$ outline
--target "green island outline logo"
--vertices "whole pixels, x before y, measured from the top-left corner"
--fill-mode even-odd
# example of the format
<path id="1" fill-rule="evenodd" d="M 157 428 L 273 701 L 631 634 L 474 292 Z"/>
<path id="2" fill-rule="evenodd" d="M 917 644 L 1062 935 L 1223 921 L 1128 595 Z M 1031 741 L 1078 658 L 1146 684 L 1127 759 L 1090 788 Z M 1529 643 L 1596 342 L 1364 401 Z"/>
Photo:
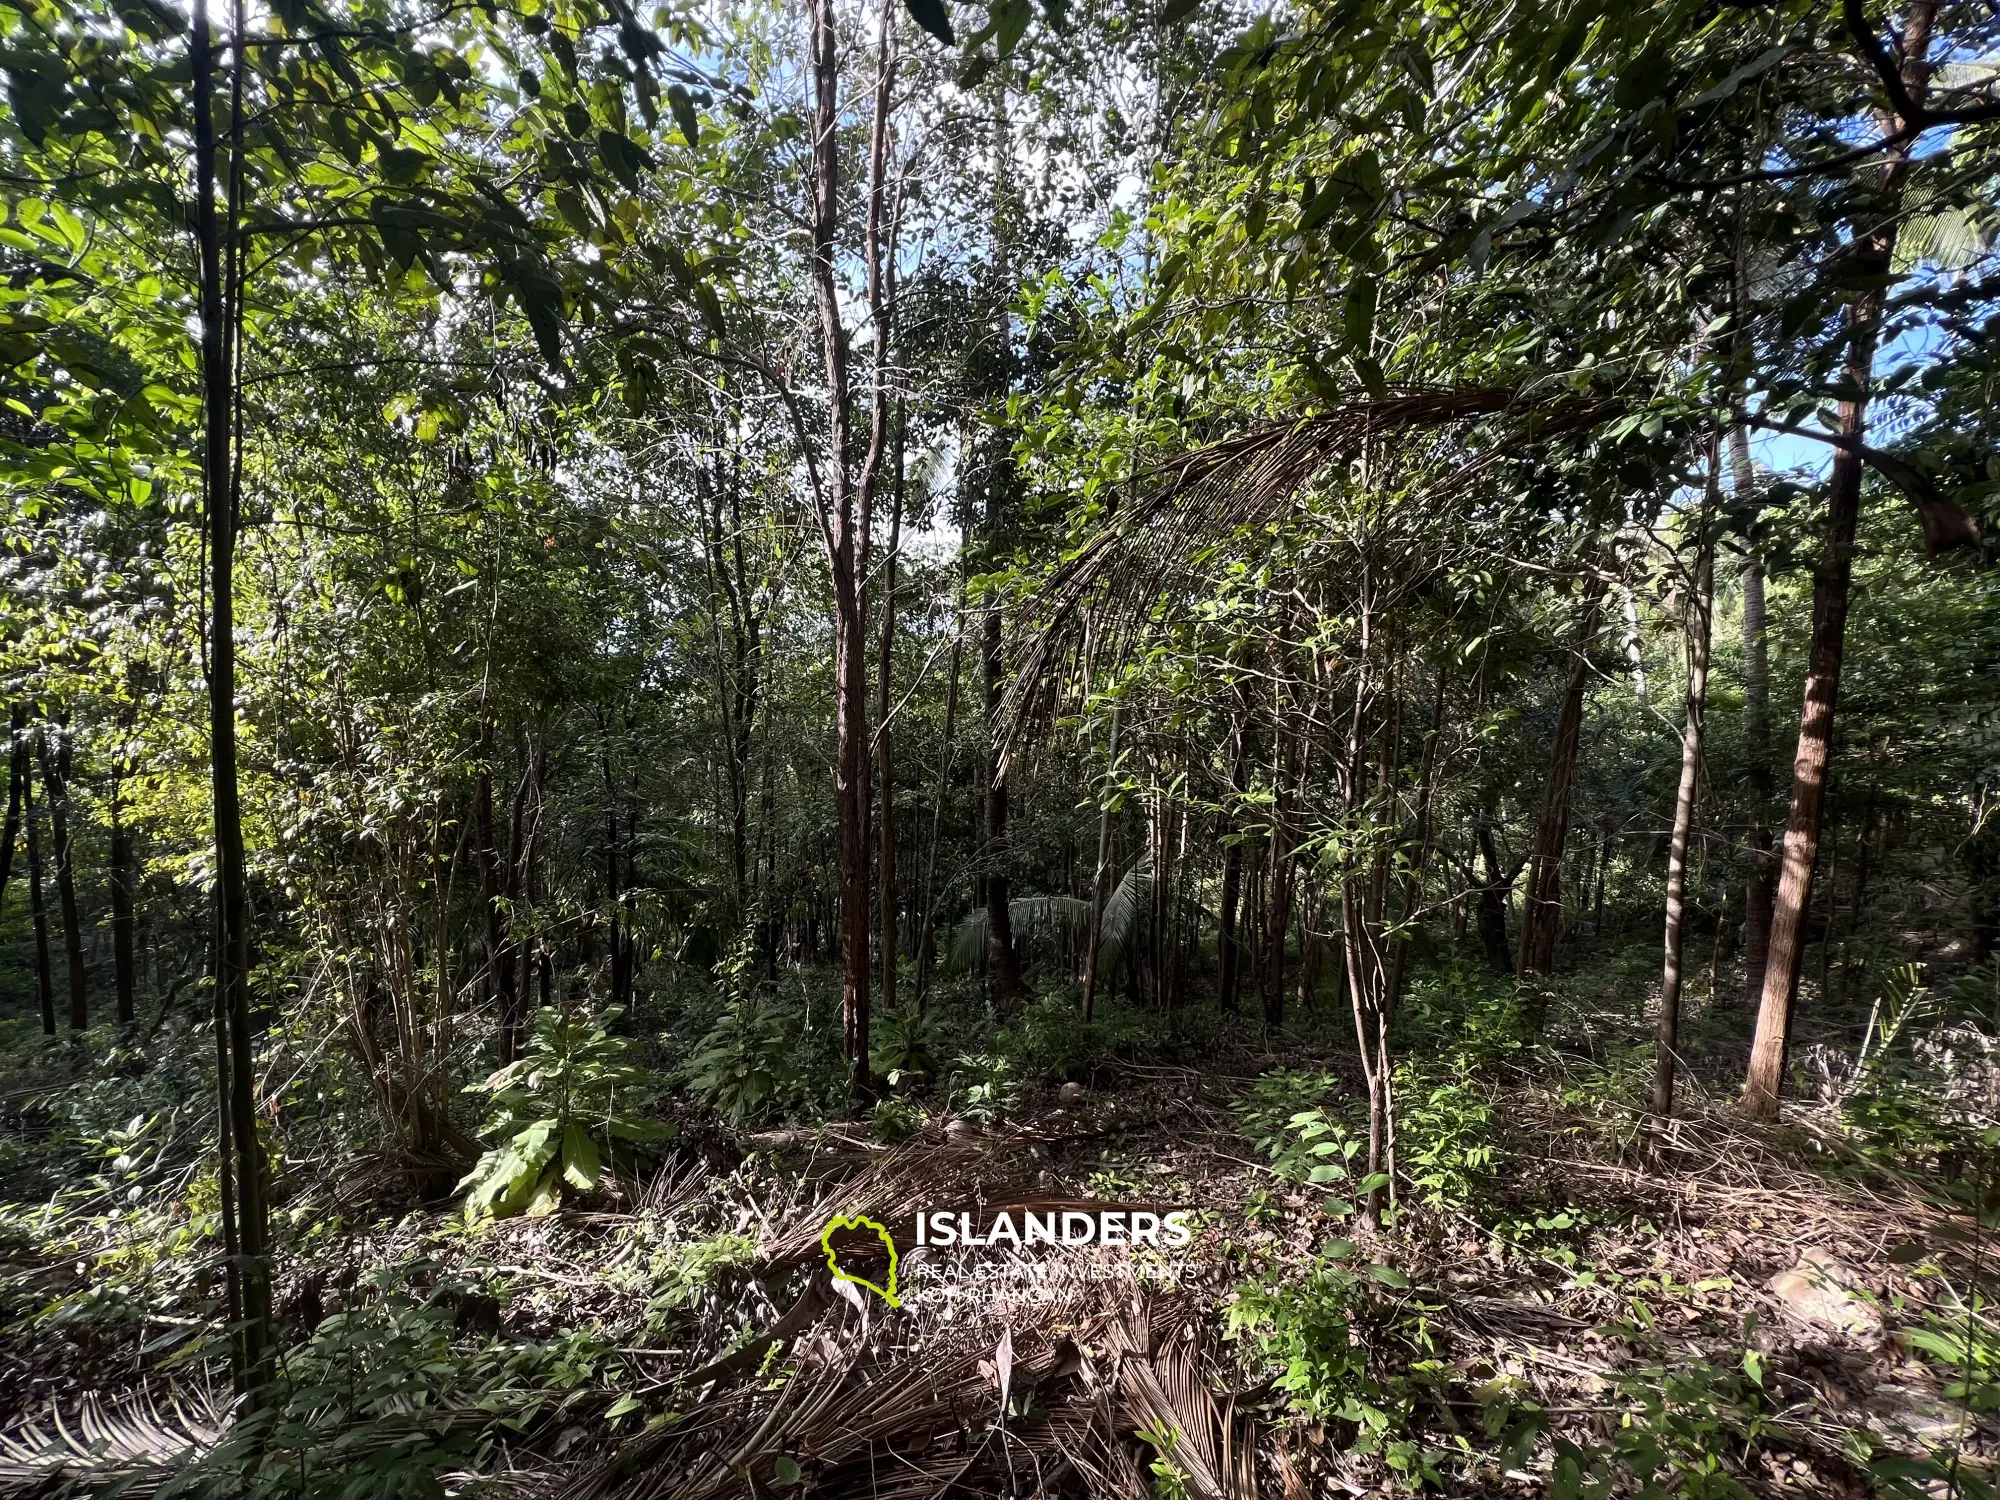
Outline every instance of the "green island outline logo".
<path id="1" fill-rule="evenodd" d="M 900 1308 L 902 1304 L 896 1294 L 898 1255 L 893 1238 L 887 1229 L 874 1219 L 859 1214 L 849 1215 L 836 1215 L 823 1230 L 820 1240 L 830 1272 L 835 1279 L 848 1282 L 874 1292 L 891 1306 Z M 841 1268 L 830 1238 L 837 1231 L 842 1230 L 871 1230 L 880 1237 L 888 1251 L 889 1265 L 886 1288 Z"/>

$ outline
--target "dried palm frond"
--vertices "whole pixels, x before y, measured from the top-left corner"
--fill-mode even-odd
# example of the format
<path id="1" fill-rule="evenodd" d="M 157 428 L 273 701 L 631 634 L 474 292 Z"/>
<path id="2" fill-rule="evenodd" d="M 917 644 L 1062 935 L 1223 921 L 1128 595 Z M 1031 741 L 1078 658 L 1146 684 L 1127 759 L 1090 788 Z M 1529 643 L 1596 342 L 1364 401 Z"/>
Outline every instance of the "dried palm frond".
<path id="1" fill-rule="evenodd" d="M 1145 1498 L 1140 1432 L 1166 1440 L 1189 1495 L 1206 1500 L 1255 1500 L 1257 1433 L 1201 1384 L 1192 1307 L 1179 1300 L 1148 1304 L 1131 1284 L 1079 1284 L 1070 1299 L 1045 1307 L 1034 1326 L 1006 1326 L 995 1336 L 991 1324 L 939 1325 L 898 1346 L 854 1333 L 844 1308 L 825 1338 L 801 1340 L 792 1370 L 775 1389 L 747 1389 L 695 1404 L 686 1420 L 640 1438 L 564 1492 L 567 1500 L 697 1500 L 773 1493 L 802 1479 L 813 1495 L 840 1500 L 926 1500 L 939 1496 L 1067 1495 Z"/>
<path id="2" fill-rule="evenodd" d="M 52 1496 L 116 1486 L 118 1494 L 137 1497 L 150 1495 L 198 1457 L 214 1449 L 225 1433 L 229 1418 L 211 1392 L 175 1384 L 158 1391 L 145 1386 L 110 1399 L 87 1393 L 68 1411 L 53 1401 L 41 1414 L 0 1435 L 0 1496 Z"/>

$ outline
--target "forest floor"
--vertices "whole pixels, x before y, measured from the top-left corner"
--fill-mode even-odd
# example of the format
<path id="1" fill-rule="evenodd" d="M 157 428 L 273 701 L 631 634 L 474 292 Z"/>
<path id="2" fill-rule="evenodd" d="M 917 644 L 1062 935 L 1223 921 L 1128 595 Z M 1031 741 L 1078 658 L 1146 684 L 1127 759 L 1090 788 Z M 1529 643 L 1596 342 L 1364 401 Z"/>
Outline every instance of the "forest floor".
<path id="1" fill-rule="evenodd" d="M 1293 1497 L 1426 1487 L 1464 1494 L 1986 1494 L 1994 1476 L 1997 1343 L 1985 1313 L 1979 1153 L 1920 1157 L 1909 1131 L 1861 1133 L 1831 1104 L 1795 1106 L 1783 1127 L 1754 1128 L 1700 1089 L 1663 1131 L 1638 1111 L 1641 1051 L 1590 1056 L 1525 1043 L 1513 1040 L 1428 1057 L 1399 1074 L 1399 1209 L 1372 1231 L 1355 1214 L 1352 1054 L 1305 1037 L 1272 1048 L 1203 1036 L 1096 1060 L 1068 1090 L 1047 1079 L 1014 1084 L 979 1108 L 911 1112 L 909 1135 L 889 1144 L 853 1122 L 750 1131 L 686 1109 L 671 1153 L 644 1184 L 586 1207 L 470 1229 L 451 1203 L 421 1203 L 380 1159 L 289 1198 L 280 1285 L 286 1400 L 254 1445 L 225 1432 L 196 1325 L 210 1282 L 195 1243 L 135 1234 L 137 1204 L 70 1212 L 66 1240 L 12 1208 L 0 1367 L 0 1495 L 102 1491 L 115 1476 L 127 1493 L 577 1496 L 1072 1494 Z M 819 1235 L 835 1210 L 905 1225 L 917 1209 L 1060 1203 L 1101 1199 L 1190 1209 L 1195 1235 L 1185 1251 L 903 1247 L 899 1308 L 829 1275 Z"/>

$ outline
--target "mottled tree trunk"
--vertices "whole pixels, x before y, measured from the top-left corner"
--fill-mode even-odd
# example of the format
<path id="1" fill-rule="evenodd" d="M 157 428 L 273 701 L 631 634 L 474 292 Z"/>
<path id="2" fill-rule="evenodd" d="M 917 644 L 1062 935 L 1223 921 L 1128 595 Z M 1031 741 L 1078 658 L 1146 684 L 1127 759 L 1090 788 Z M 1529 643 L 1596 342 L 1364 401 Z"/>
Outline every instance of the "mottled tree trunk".
<path id="1" fill-rule="evenodd" d="M 1656 1059 L 1651 1101 L 1654 1112 L 1664 1117 L 1672 1113 L 1679 1053 L 1679 1018 L 1683 982 L 1684 928 L 1688 851 L 1699 786 L 1707 692 L 1713 581 L 1713 511 L 1719 488 L 1715 454 L 1711 449 L 1708 483 L 1697 525 L 1695 579 L 1687 607 L 1688 679 L 1680 770 L 1666 877 L 1663 974 L 1656 1029 Z"/>
<path id="2" fill-rule="evenodd" d="M 26 726 L 27 720 L 25 709 L 17 704 L 10 714 L 8 797 L 4 828 L 0 833 L 0 911 L 4 910 L 5 894 L 12 870 L 15 846 L 20 838 L 24 787 L 31 772 Z"/>
<path id="3" fill-rule="evenodd" d="M 1746 763 L 1752 817 L 1747 839 L 1750 864 L 1745 893 L 1743 996 L 1746 1006 L 1760 1002 L 1768 952 L 1776 873 L 1768 811 L 1775 785 L 1770 760 L 1769 677 L 1764 564 L 1754 542 L 1745 545 L 1740 576 L 1742 604 L 1742 679 Z M 1733 494 L 1739 508 L 1755 507 L 1756 499 L 1755 471 L 1748 445 L 1747 428 L 1737 422 L 1729 433 Z"/>
<path id="4" fill-rule="evenodd" d="M 1836 428 L 1846 444 L 1836 449 L 1827 486 L 1827 531 L 1815 575 L 1811 642 L 1800 727 L 1794 761 L 1792 794 L 1772 915 L 1768 955 L 1743 1104 L 1751 1117 L 1769 1119 L 1778 1114 L 1819 841 L 1843 655 L 1862 475 L 1861 444 L 1875 351 L 1890 281 L 1903 185 L 1911 161 L 1907 142 L 1888 149 L 1877 193 L 1855 223 L 1852 284 L 1860 287 L 1848 305 L 1845 378 L 1854 394 L 1840 403 Z M 1934 0 L 1913 0 L 1905 16 L 1901 68 L 1903 85 L 1919 106 L 1927 91 Z"/>

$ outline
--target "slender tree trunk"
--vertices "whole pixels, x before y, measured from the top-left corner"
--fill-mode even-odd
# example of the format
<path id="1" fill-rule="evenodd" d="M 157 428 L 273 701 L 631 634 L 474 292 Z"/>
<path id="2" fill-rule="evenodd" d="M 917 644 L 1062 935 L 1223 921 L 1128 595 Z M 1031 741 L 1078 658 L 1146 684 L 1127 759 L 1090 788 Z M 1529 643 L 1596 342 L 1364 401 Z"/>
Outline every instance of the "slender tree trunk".
<path id="1" fill-rule="evenodd" d="M 10 714 L 8 800 L 3 829 L 0 833 L 0 910 L 4 910 L 5 893 L 12 870 L 15 847 L 20 837 L 24 788 L 31 773 L 26 710 L 17 704 Z"/>
<path id="2" fill-rule="evenodd" d="M 964 640 L 964 615 L 963 576 L 954 612 L 954 632 L 948 667 L 944 724 L 942 730 L 938 781 L 924 870 L 921 929 L 917 940 L 916 1007 L 920 1014 L 926 1002 L 935 958 L 935 878 L 941 819 L 949 795 L 956 750 L 957 720 Z"/>
<path id="3" fill-rule="evenodd" d="M 45 735 L 40 746 L 41 771 L 48 796 L 59 908 L 63 927 L 69 1029 L 84 1031 L 89 1026 L 88 984 L 81 919 L 75 884 L 75 854 L 69 795 L 72 764 L 72 747 L 67 720 L 56 724 L 56 744 L 53 752 Z"/>
<path id="4" fill-rule="evenodd" d="M 1113 798 L 1108 787 L 1100 808 L 1096 861 L 1094 867 L 1091 921 L 1088 946 L 1085 954 L 1082 1005 L 1082 1017 L 1086 1022 L 1092 1019 L 1099 978 L 1099 953 L 1102 942 L 1105 907 L 1111 890 L 1113 870 Z M 1116 775 L 1119 757 L 1119 741 L 1122 718 L 1122 705 L 1114 705 L 1110 723 L 1107 751 L 1107 782 Z"/>
<path id="5" fill-rule="evenodd" d="M 1565 688 L 1544 786 L 1544 797 L 1532 847 L 1524 900 L 1517 977 L 1523 980 L 1551 972 L 1562 912 L 1561 875 L 1580 751 L 1585 692 L 1589 681 L 1588 649 L 1596 634 L 1604 584 L 1600 579 L 1586 592 L 1579 634 Z"/>
<path id="6" fill-rule="evenodd" d="M 1243 851 L 1241 838 L 1232 838 L 1225 847 L 1220 900 L 1218 947 L 1220 1008 L 1233 1014 L 1238 1008 L 1244 948 L 1239 937 L 1239 905 L 1243 868 Z M 1248 699 L 1240 681 L 1236 686 L 1230 733 L 1230 783 L 1234 798 L 1231 809 L 1231 821 L 1241 815 L 1237 806 L 1248 787 Z"/>
<path id="7" fill-rule="evenodd" d="M 887 427 L 883 383 L 889 335 L 880 243 L 883 183 L 874 166 L 886 158 L 890 22 L 883 21 L 884 54 L 871 143 L 867 252 L 870 302 L 875 326 L 875 396 L 868 451 L 857 477 L 851 468 L 852 399 L 847 343 L 834 267 L 839 201 L 838 28 L 833 0 L 807 0 L 813 99 L 810 224 L 810 265 L 827 392 L 828 433 L 815 479 L 834 602 L 836 760 L 835 793 L 840 905 L 843 1052 L 849 1068 L 849 1097 L 858 1104 L 872 1093 L 868 1059 L 873 915 L 868 834 L 871 775 L 867 718 L 866 586 L 870 503 Z"/>
<path id="8" fill-rule="evenodd" d="M 1862 287 L 1848 304 L 1845 376 L 1853 395 L 1839 404 L 1837 429 L 1848 445 L 1836 449 L 1827 486 L 1827 533 L 1815 576 L 1812 632 L 1803 708 L 1794 762 L 1792 795 L 1774 903 L 1767 962 L 1743 1105 L 1752 1118 L 1772 1119 L 1778 1114 L 1822 820 L 1844 646 L 1862 474 L 1859 446 L 1864 430 L 1875 349 L 1890 281 L 1903 185 L 1911 161 L 1907 143 L 1889 150 L 1876 194 L 1856 224 L 1853 284 Z M 1903 83 L 1914 103 L 1923 104 L 1929 77 L 1928 53 L 1937 0 L 1913 0 L 1905 15 L 1901 70 Z"/>
<path id="9" fill-rule="evenodd" d="M 135 1020 L 136 963 L 134 935 L 135 921 L 134 914 L 137 880 L 130 835 L 123 816 L 123 773 L 114 775 L 109 802 L 110 831 L 109 874 L 116 1016 L 119 1025 L 129 1025 Z"/>
<path id="10" fill-rule="evenodd" d="M 1002 621 L 997 605 L 988 605 L 983 623 L 981 653 L 987 745 L 983 859 L 987 921 L 987 976 L 994 1003 L 1004 1011 L 1016 1001 L 1022 985 L 1011 920 L 1010 883 L 1007 873 L 1009 790 L 1003 759 L 1004 729 L 1002 718 Z"/>
<path id="11" fill-rule="evenodd" d="M 1505 973 L 1513 969 L 1513 952 L 1508 930 L 1508 899 L 1516 872 L 1503 871 L 1495 837 L 1491 806 L 1481 809 L 1476 828 L 1476 837 L 1485 870 L 1485 880 L 1478 886 L 1477 929 L 1487 958 L 1496 970 Z"/>
<path id="12" fill-rule="evenodd" d="M 1393 1176 L 1389 1063 L 1384 1007 L 1387 962 L 1382 927 L 1382 898 L 1387 888 L 1377 858 L 1363 864 L 1350 861 L 1342 872 L 1341 903 L 1346 974 L 1369 1113 L 1368 1174 L 1372 1178 L 1385 1172 Z M 1374 796 L 1367 750 L 1375 708 L 1369 674 L 1369 623 L 1364 605 L 1362 654 L 1345 759 L 1345 810 L 1350 823 L 1359 823 Z M 1362 1222 L 1371 1229 L 1380 1227 L 1385 1202 L 1384 1183 L 1363 1194 Z"/>
<path id="13" fill-rule="evenodd" d="M 194 153 L 194 216 L 199 265 L 200 366 L 205 426 L 203 460 L 208 533 L 210 608 L 208 649 L 213 817 L 216 843 L 217 957 L 215 977 L 218 1015 L 226 1029 L 225 1089 L 235 1161 L 236 1238 L 236 1380 L 244 1395 L 259 1393 L 269 1378 L 271 1305 L 264 1159 L 256 1127 L 250 982 L 251 926 L 237 768 L 234 572 L 237 496 L 235 366 L 241 307 L 236 217 L 241 198 L 242 56 L 239 0 L 231 104 L 230 222 L 225 230 L 217 218 L 217 149 L 213 110 L 215 49 L 205 0 L 195 0 L 191 41 Z"/>
<path id="14" fill-rule="evenodd" d="M 24 775 L 21 786 L 25 826 L 30 908 L 35 947 L 37 997 L 44 1035 L 53 1038 L 57 1030 L 52 961 L 45 903 L 42 860 L 32 780 Z"/>
<path id="15" fill-rule="evenodd" d="M 890 539 L 883 571 L 883 595 L 878 676 L 877 751 L 879 788 L 878 883 L 880 908 L 881 994 L 883 1008 L 892 1012 L 896 1005 L 899 951 L 899 918 L 894 756 L 891 725 L 893 651 L 896 625 L 897 583 L 896 577 L 904 499 L 905 430 L 899 425 L 895 443 Z"/>
<path id="16" fill-rule="evenodd" d="M 1290 808 L 1283 790 L 1290 781 L 1288 765 L 1278 766 L 1277 777 L 1281 790 L 1274 806 L 1272 828 L 1265 852 L 1269 861 L 1261 990 L 1264 1021 L 1270 1027 L 1282 1026 L 1284 1019 L 1284 985 L 1285 957 L 1293 894 L 1293 858 L 1289 822 Z"/>
<path id="17" fill-rule="evenodd" d="M 1768 694 L 1769 683 L 1764 564 L 1754 543 L 1745 543 L 1741 571 L 1744 724 L 1751 821 L 1748 839 L 1750 863 L 1745 895 L 1743 1003 L 1753 1007 L 1761 1000 L 1769 943 L 1776 872 L 1768 810 L 1773 791 Z M 1756 483 L 1746 427 L 1738 422 L 1730 428 L 1729 443 L 1734 497 L 1739 508 L 1756 506 Z"/>
<path id="18" fill-rule="evenodd" d="M 1663 973 L 1656 1032 L 1656 1062 L 1652 1093 L 1652 1110 L 1662 1117 L 1672 1115 L 1679 1050 L 1679 1020 L 1683 978 L 1684 923 L 1689 842 L 1695 814 L 1703 749 L 1713 588 L 1713 513 L 1719 492 L 1718 457 L 1711 448 L 1707 486 L 1697 523 L 1695 577 L 1687 616 L 1688 679 L 1680 773 L 1667 866 Z"/>

